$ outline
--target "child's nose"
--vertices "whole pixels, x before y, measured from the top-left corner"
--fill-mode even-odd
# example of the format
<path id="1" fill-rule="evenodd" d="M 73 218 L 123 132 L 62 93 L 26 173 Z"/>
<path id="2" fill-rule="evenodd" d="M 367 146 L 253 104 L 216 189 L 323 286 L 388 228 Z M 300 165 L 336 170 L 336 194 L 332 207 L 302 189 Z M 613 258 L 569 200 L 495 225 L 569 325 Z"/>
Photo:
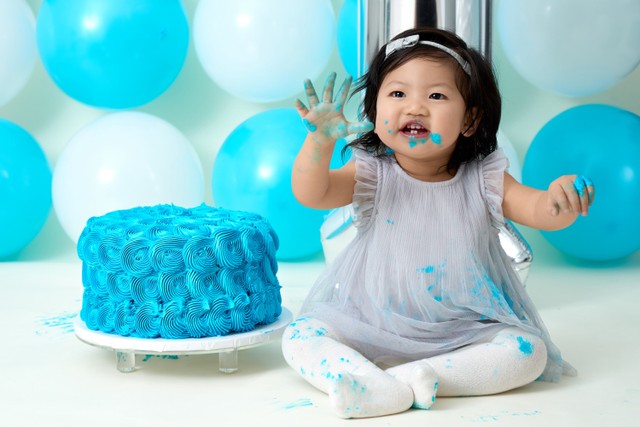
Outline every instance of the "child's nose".
<path id="1" fill-rule="evenodd" d="M 413 115 L 428 115 L 428 109 L 426 103 L 421 99 L 416 97 L 409 100 L 407 107 L 407 113 Z"/>

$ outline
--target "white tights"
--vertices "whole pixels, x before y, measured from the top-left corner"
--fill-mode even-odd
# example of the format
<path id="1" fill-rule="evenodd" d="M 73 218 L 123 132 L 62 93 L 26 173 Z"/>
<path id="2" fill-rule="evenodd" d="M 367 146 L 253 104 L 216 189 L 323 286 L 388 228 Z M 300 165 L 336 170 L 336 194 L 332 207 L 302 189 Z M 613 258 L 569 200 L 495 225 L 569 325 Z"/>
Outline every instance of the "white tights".
<path id="1" fill-rule="evenodd" d="M 325 323 L 313 318 L 297 318 L 285 331 L 282 340 L 283 353 L 287 363 L 315 387 L 329 395 L 332 406 L 338 416 L 345 418 L 356 418 L 380 416 L 405 411 L 411 407 L 427 409 L 435 402 L 436 390 L 438 396 L 467 396 L 499 393 L 525 385 L 535 380 L 542 372 L 546 364 L 547 354 L 546 346 L 540 338 L 515 327 L 506 328 L 497 334 L 491 341 L 468 346 L 449 353 L 400 365 L 384 370 L 380 368 L 353 349 L 340 342 L 338 336 Z"/>

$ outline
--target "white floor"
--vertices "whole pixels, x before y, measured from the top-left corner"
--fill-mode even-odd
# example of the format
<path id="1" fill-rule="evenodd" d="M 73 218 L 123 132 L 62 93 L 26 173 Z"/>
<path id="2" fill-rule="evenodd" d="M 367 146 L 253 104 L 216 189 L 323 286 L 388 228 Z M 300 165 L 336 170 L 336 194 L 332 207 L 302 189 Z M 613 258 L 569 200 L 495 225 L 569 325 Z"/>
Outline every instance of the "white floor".
<path id="1" fill-rule="evenodd" d="M 495 396 L 467 398 L 440 398 L 430 411 L 411 410 L 398 415 L 366 420 L 340 420 L 331 413 L 326 396 L 312 388 L 285 364 L 277 342 L 239 351 L 239 372 L 228 375 L 218 372 L 218 354 L 171 357 L 138 357 L 138 369 L 129 375 L 116 371 L 114 352 L 87 345 L 75 338 L 72 325 L 81 303 L 81 266 L 71 248 L 63 254 L 47 255 L 46 260 L 28 256 L 0 263 L 0 316 L 2 349 L 0 356 L 0 425 L 7 426 L 201 426 L 319 426 L 351 424 L 374 426 L 464 426 L 485 425 L 508 426 L 640 426 L 640 252 L 619 262 L 600 265 L 567 259 L 541 239 L 529 239 L 536 255 L 527 283 L 527 288 L 538 307 L 553 337 L 565 356 L 580 372 L 577 378 L 565 378 L 558 384 L 534 383 L 519 390 Z M 281 263 L 279 272 L 284 304 L 295 314 L 311 284 L 323 268 L 322 260 L 304 263 Z"/>

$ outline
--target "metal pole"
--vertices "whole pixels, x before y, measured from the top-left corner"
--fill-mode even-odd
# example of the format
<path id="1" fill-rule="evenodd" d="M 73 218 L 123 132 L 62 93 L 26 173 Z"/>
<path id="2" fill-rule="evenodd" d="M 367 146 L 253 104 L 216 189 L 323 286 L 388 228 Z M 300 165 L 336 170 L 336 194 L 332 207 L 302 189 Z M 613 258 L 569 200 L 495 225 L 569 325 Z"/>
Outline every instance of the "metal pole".
<path id="1" fill-rule="evenodd" d="M 477 49 L 490 59 L 491 51 L 491 20 L 492 0 L 358 0 L 358 75 L 362 75 L 367 69 L 368 65 L 381 47 L 397 34 L 408 29 L 422 27 L 428 27 L 446 29 L 455 33 L 472 46 Z"/>

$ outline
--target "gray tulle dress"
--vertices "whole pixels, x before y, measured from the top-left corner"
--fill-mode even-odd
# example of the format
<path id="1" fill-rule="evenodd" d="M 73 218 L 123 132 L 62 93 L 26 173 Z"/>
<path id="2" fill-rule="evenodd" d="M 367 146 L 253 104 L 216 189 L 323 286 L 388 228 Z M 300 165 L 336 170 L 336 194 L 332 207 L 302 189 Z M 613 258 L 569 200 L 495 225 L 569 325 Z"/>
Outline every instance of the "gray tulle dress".
<path id="1" fill-rule="evenodd" d="M 541 337 L 545 342 L 549 354 L 546 368 L 540 379 L 557 382 L 561 374 L 575 375 L 575 370 L 561 358 L 560 352 L 552 342 L 542 320 L 500 245 L 496 225 L 504 222 L 502 211 L 503 175 L 509 163 L 500 149 L 481 160 L 463 164 L 452 179 L 442 182 L 422 182 L 406 174 L 392 156 L 376 158 L 361 150 L 355 150 L 356 182 L 353 200 L 357 235 L 320 277 L 312 288 L 301 309 L 301 316 L 314 317 L 327 323 L 340 337 L 342 341 L 376 363 L 391 365 L 447 353 L 467 345 L 488 341 L 504 327 L 515 326 Z"/>

